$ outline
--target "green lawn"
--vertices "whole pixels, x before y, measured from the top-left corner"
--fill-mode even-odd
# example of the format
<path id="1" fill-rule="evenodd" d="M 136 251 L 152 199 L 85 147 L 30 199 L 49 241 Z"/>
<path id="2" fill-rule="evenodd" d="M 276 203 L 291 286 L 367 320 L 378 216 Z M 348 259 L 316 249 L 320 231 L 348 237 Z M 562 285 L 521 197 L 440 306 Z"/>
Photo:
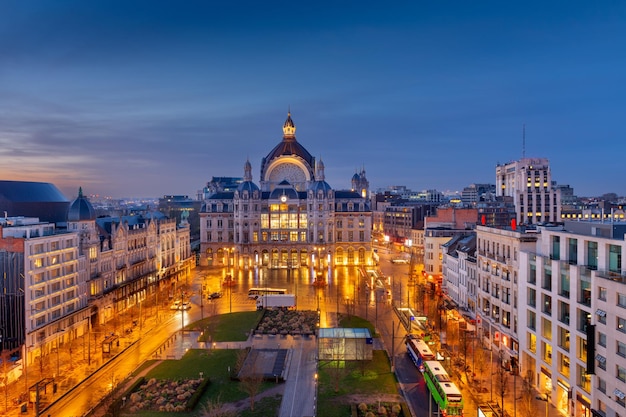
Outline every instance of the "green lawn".
<path id="1" fill-rule="evenodd" d="M 249 332 L 257 326 L 263 314 L 263 311 L 250 311 L 248 312 L 241 312 L 229 313 L 210 317 L 192 324 L 187 328 L 202 330 L 204 333 L 199 340 L 207 342 L 210 341 L 220 342 L 233 341 L 243 341 L 247 340 Z"/>
<path id="2" fill-rule="evenodd" d="M 390 369 L 390 361 L 385 351 L 373 350 L 373 360 L 366 362 L 364 366 L 358 362 L 343 362 L 339 364 L 343 371 L 335 371 L 336 362 L 320 362 L 319 371 L 318 415 L 332 417 L 350 417 L 350 406 L 342 403 L 340 397 L 349 394 L 359 394 L 370 395 L 373 399 L 378 394 L 398 394 L 397 381 Z M 337 385 L 339 390 L 335 391 Z"/>
<path id="3" fill-rule="evenodd" d="M 199 415 L 203 406 L 209 401 L 215 401 L 219 398 L 220 403 L 227 403 L 247 399 L 248 395 L 240 389 L 239 382 L 230 380 L 229 368 L 234 371 L 238 350 L 197 350 L 193 349 L 188 351 L 181 360 L 165 360 L 147 373 L 146 380 L 151 378 L 172 380 L 188 378 L 197 378 L 202 371 L 205 377 L 210 377 L 211 382 L 200 403 L 193 415 Z M 280 405 L 280 399 L 272 397 L 255 403 L 255 411 L 245 415 L 252 417 L 261 415 L 268 416 L 277 415 Z M 172 413 L 148 411 L 143 411 L 132 414 L 124 412 L 124 416 L 143 417 L 157 416 L 162 417 L 176 417 L 182 415 L 178 413 Z M 275 386 L 273 382 L 264 382 L 260 392 Z"/>

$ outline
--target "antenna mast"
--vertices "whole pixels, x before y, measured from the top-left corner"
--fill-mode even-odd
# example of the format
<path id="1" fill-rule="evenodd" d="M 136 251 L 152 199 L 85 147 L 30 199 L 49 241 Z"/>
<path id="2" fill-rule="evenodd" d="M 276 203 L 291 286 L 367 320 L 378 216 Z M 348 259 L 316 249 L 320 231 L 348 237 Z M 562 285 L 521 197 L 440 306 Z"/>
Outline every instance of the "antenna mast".
<path id="1" fill-rule="evenodd" d="M 523 130 L 522 135 L 523 141 L 522 154 L 522 158 L 525 158 L 525 144 L 526 146 L 525 139 L 525 124 L 523 124 Z"/>

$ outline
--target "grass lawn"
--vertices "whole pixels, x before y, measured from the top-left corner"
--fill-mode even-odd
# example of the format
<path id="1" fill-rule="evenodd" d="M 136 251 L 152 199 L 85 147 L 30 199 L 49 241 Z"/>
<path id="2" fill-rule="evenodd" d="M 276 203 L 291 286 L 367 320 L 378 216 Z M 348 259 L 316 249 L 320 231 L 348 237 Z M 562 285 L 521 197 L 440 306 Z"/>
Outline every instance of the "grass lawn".
<path id="1" fill-rule="evenodd" d="M 204 405 L 211 401 L 219 400 L 222 404 L 249 398 L 247 394 L 240 389 L 240 383 L 236 381 L 231 381 L 228 367 L 234 369 L 236 361 L 238 350 L 197 350 L 193 349 L 188 351 L 181 360 L 165 360 L 146 375 L 146 381 L 152 378 L 174 380 L 188 378 L 197 378 L 202 371 L 205 377 L 210 377 L 211 383 L 202 398 L 200 404 L 192 415 L 199 415 Z M 271 397 L 255 402 L 255 413 L 243 415 L 252 417 L 261 415 L 268 416 L 277 415 L 280 407 L 280 399 Z M 133 413 L 124 412 L 123 416 L 146 417 L 154 416 L 165 417 L 179 417 L 181 413 L 172 413 L 148 411 Z M 261 392 L 276 385 L 270 382 L 264 382 L 259 392 Z"/>
<path id="2" fill-rule="evenodd" d="M 319 371 L 318 415 L 332 417 L 350 417 L 350 406 L 342 402 L 340 397 L 350 394 L 358 394 L 370 396 L 375 399 L 377 394 L 398 394 L 396 377 L 390 370 L 390 364 L 389 359 L 385 351 L 373 350 L 373 361 L 365 362 L 364 366 L 358 362 L 345 362 L 339 363 L 343 370 L 338 371 L 334 369 L 336 362 L 320 362 Z M 339 388 L 337 393 L 334 389 Z"/>
<path id="3" fill-rule="evenodd" d="M 205 331 L 199 340 L 204 342 L 213 341 L 217 342 L 238 341 L 243 341 L 247 340 L 250 330 L 256 328 L 263 314 L 263 311 L 248 311 L 242 312 L 229 313 L 210 317 L 194 323 L 186 328 Z"/>
<path id="4" fill-rule="evenodd" d="M 374 327 L 372 323 L 360 317 L 352 315 L 348 316 L 348 315 L 341 314 L 339 320 L 339 327 L 348 328 L 367 328 L 372 336 L 373 337 L 379 337 L 379 335 L 375 333 Z"/>

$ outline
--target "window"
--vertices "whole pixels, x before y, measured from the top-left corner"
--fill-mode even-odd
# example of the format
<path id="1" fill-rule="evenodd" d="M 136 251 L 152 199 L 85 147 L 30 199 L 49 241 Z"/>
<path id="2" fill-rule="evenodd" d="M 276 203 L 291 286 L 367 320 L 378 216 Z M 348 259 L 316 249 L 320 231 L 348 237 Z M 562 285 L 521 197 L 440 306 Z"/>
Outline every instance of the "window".
<path id="1" fill-rule="evenodd" d="M 598 378 L 598 388 L 600 392 L 606 393 L 606 382 L 604 379 L 600 378 Z"/>
<path id="2" fill-rule="evenodd" d="M 618 365 L 616 365 L 617 370 L 616 371 L 616 377 L 620 380 L 624 382 L 626 382 L 626 368 L 622 366 Z"/>
<path id="3" fill-rule="evenodd" d="M 602 332 L 599 332 L 598 335 L 598 342 L 600 346 L 606 347 L 606 334 Z"/>
<path id="4" fill-rule="evenodd" d="M 533 333 L 529 333 L 528 336 L 529 339 L 528 344 L 529 349 L 532 353 L 536 353 L 536 335 Z"/>
<path id="5" fill-rule="evenodd" d="M 617 301 L 617 305 L 621 307 L 626 308 L 626 294 L 618 293 Z"/>
<path id="6" fill-rule="evenodd" d="M 617 323 L 617 330 L 623 333 L 626 333 L 626 319 L 619 317 L 618 316 Z"/>
<path id="7" fill-rule="evenodd" d="M 577 264 L 577 239 L 568 239 L 569 243 L 568 256 L 568 262 L 571 264 Z"/>
<path id="8" fill-rule="evenodd" d="M 598 299 L 605 301 L 607 300 L 607 291 L 605 287 L 599 287 L 598 290 Z"/>
<path id="9" fill-rule="evenodd" d="M 546 318 L 542 319 L 542 336 L 547 339 L 550 340 L 552 339 L 552 321 Z"/>
<path id="10" fill-rule="evenodd" d="M 552 362 L 552 346 L 543 342 L 541 342 L 542 346 L 542 353 L 543 359 L 546 363 L 551 364 Z"/>
<path id="11" fill-rule="evenodd" d="M 626 344 L 622 342 L 618 341 L 617 344 L 617 354 L 623 357 L 626 357 Z"/>
<path id="12" fill-rule="evenodd" d="M 569 329 L 558 326 L 559 332 L 559 338 L 558 342 L 560 347 L 566 350 L 569 350 L 570 346 L 570 334 Z"/>
<path id="13" fill-rule="evenodd" d="M 533 330 L 536 330 L 536 316 L 534 312 L 532 311 L 528 311 L 528 327 Z"/>
<path id="14" fill-rule="evenodd" d="M 542 298 L 543 298 L 543 312 L 549 315 L 551 315 L 552 311 L 552 297 L 548 295 L 544 294 Z"/>
<path id="15" fill-rule="evenodd" d="M 598 255 L 598 246 L 597 242 L 587 242 L 587 266 L 591 269 L 597 269 Z"/>
<path id="16" fill-rule="evenodd" d="M 621 263 L 621 247 L 616 245 L 609 245 L 609 271 L 615 273 L 620 274 L 622 266 Z"/>

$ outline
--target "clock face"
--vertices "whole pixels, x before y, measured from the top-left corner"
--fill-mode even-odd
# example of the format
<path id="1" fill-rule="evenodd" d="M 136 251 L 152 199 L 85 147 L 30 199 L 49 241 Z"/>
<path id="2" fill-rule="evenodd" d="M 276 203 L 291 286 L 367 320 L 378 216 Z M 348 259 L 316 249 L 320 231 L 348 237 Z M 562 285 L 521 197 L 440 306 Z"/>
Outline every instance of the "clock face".
<path id="1" fill-rule="evenodd" d="M 306 176 L 302 169 L 296 165 L 291 163 L 282 163 L 273 168 L 269 174 L 269 181 L 276 183 L 286 180 L 293 185 L 298 183 L 302 183 L 306 181 Z"/>

